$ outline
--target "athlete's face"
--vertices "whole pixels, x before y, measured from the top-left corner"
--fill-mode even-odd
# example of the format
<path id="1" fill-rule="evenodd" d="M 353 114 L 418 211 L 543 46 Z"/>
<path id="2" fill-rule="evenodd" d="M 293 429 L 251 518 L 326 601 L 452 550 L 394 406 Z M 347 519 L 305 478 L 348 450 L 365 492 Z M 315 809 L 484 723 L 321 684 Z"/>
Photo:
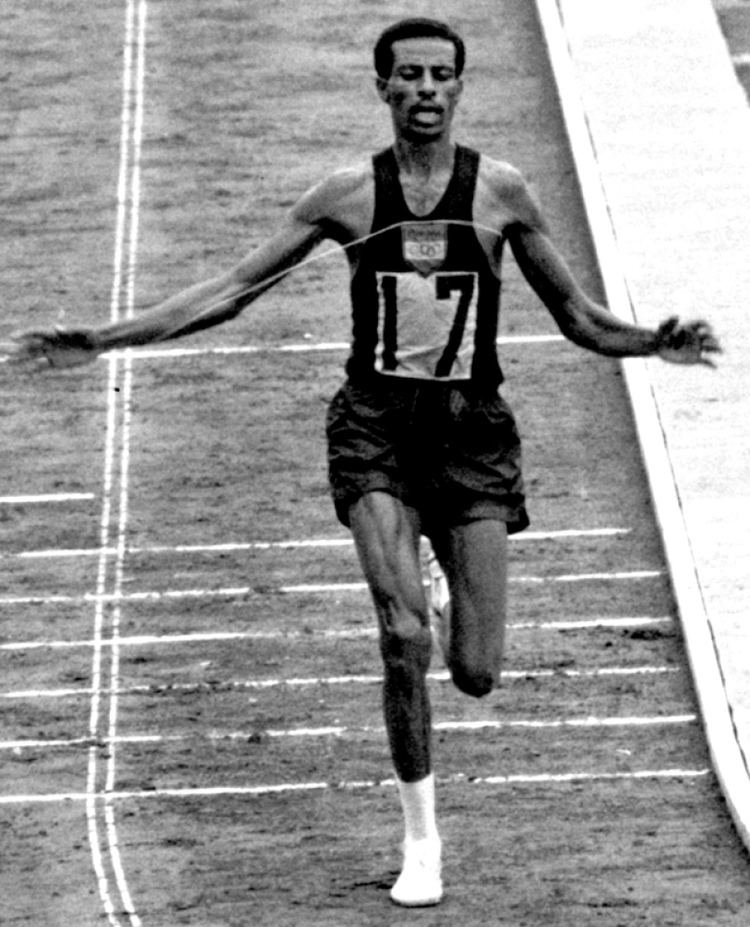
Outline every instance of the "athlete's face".
<path id="1" fill-rule="evenodd" d="M 377 85 L 381 98 L 390 106 L 396 133 L 413 142 L 433 141 L 445 134 L 450 127 L 454 111 L 462 89 L 462 81 L 457 77 L 455 66 L 456 49 L 452 42 L 439 38 L 400 39 L 392 44 L 393 64 L 389 79 L 378 78 Z"/>

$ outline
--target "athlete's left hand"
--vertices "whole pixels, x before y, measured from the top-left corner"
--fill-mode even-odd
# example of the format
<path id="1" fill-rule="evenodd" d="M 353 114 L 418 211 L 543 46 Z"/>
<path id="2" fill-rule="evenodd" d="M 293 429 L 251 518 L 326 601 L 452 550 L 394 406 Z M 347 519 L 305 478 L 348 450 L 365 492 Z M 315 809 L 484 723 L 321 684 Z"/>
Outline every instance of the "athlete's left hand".
<path id="1" fill-rule="evenodd" d="M 657 330 L 656 352 L 661 359 L 675 364 L 700 364 L 712 367 L 716 366 L 712 356 L 723 351 L 710 325 L 706 321 L 699 320 L 682 324 L 677 316 L 673 316 L 662 323 Z"/>
<path id="2" fill-rule="evenodd" d="M 12 341 L 0 345 L 0 361 L 25 367 L 44 367 L 48 366 L 62 368 L 82 365 L 94 360 L 99 352 L 92 329 L 69 329 L 58 326 L 48 331 L 27 331 L 12 336 Z"/>

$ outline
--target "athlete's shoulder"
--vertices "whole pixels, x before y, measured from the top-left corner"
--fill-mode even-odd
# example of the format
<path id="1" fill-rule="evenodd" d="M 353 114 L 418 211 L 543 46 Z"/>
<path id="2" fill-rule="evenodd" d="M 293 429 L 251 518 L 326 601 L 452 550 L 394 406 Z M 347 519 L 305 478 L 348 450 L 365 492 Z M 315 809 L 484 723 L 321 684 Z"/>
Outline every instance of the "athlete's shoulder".
<path id="1" fill-rule="evenodd" d="M 373 182 L 373 162 L 364 160 L 355 164 L 335 170 L 308 190 L 296 204 L 295 213 L 299 218 L 314 222 L 340 218 L 341 211 L 356 204 L 359 200 L 371 193 Z"/>
<path id="2" fill-rule="evenodd" d="M 371 160 L 360 162 L 334 171 L 305 193 L 292 210 L 293 221 L 317 226 L 325 236 L 343 244 L 360 238 L 371 229 L 374 195 L 374 168 Z"/>
<path id="3" fill-rule="evenodd" d="M 507 224 L 519 223 L 536 227 L 544 227 L 544 222 L 540 207 L 524 174 L 509 162 L 493 158 L 482 154 L 479 161 L 478 184 L 483 195 L 507 216 Z"/>
<path id="4" fill-rule="evenodd" d="M 334 171 L 321 183 L 320 189 L 333 199 L 338 200 L 355 194 L 372 184 L 374 175 L 373 160 L 367 159 Z"/>
<path id="5" fill-rule="evenodd" d="M 499 196 L 510 197 L 521 195 L 528 190 L 528 183 L 520 170 L 508 162 L 491 157 L 481 153 L 479 164 L 479 179 L 483 182 L 494 192 Z"/>

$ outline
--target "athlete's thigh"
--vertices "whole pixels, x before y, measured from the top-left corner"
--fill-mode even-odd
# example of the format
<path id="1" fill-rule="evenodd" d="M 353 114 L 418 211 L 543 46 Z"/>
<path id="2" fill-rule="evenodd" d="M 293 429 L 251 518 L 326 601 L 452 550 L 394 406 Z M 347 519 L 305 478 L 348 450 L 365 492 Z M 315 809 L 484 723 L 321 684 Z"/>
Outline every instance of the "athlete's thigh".
<path id="1" fill-rule="evenodd" d="M 409 621 L 410 616 L 424 625 L 427 621 L 426 604 L 419 557 L 420 530 L 417 512 L 392 494 L 381 491 L 372 491 L 362 495 L 349 509 L 350 526 L 359 558 L 381 619 L 386 625 L 399 619 Z"/>
<path id="2" fill-rule="evenodd" d="M 448 579 L 451 598 L 451 652 L 473 663 L 481 662 L 482 658 L 499 667 L 503 651 L 506 611 L 507 571 L 507 532 L 505 523 L 501 520 L 485 518 L 447 528 L 432 538 L 433 546 Z"/>

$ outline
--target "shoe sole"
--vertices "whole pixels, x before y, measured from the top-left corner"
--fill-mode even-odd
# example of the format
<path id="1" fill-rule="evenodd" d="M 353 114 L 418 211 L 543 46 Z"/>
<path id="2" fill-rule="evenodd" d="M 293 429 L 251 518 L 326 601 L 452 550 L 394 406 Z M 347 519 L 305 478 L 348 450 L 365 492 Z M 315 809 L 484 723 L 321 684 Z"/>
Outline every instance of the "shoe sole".
<path id="1" fill-rule="evenodd" d="M 416 901 L 399 900 L 391 896 L 392 903 L 400 907 L 409 908 L 431 907 L 439 905 L 443 899 L 442 893 L 440 896 L 433 898 Z"/>

